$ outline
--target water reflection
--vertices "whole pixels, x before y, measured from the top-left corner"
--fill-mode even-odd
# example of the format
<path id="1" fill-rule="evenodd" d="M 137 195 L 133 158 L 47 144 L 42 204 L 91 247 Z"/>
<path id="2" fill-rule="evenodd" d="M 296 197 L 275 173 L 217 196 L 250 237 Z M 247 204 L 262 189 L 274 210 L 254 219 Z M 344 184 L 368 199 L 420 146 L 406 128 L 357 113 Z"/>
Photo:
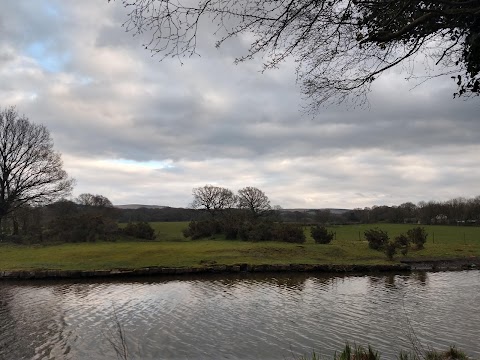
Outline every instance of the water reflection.
<path id="1" fill-rule="evenodd" d="M 425 346 L 445 347 L 453 343 L 476 357 L 480 356 L 477 344 L 480 331 L 480 315 L 477 309 L 480 293 L 480 271 L 458 272 L 341 276 L 298 274 L 269 274 L 215 275 L 199 277 L 126 279 L 111 281 L 70 281 L 0 282 L 0 359 L 41 359 L 116 358 L 113 350 L 106 339 L 110 328 L 115 327 L 114 309 L 126 332 L 130 349 L 137 358 L 208 359 L 283 359 L 315 349 L 328 356 L 343 346 L 346 341 L 372 345 L 388 358 L 394 358 L 400 349 L 409 347 L 409 337 L 412 328 Z"/>

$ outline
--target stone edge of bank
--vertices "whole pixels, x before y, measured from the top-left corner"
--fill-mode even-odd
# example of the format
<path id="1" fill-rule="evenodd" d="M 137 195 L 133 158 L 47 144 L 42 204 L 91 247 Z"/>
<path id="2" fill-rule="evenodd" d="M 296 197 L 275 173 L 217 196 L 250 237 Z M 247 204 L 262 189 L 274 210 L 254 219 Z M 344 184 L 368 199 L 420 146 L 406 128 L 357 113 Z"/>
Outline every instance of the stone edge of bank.
<path id="1" fill-rule="evenodd" d="M 333 264 L 327 265 L 297 264 L 277 265 L 273 264 L 255 265 L 247 264 L 225 265 L 215 265 L 199 267 L 149 267 L 133 269 L 89 270 L 24 270 L 0 271 L 0 279 L 71 279 L 113 277 L 140 276 L 173 275 L 216 274 L 282 272 L 312 272 L 335 273 L 361 273 L 386 272 L 431 271 L 462 270 L 471 269 L 480 269 L 480 258 L 467 259 L 421 260 L 405 260 L 398 264 L 374 265 L 337 265 Z"/>

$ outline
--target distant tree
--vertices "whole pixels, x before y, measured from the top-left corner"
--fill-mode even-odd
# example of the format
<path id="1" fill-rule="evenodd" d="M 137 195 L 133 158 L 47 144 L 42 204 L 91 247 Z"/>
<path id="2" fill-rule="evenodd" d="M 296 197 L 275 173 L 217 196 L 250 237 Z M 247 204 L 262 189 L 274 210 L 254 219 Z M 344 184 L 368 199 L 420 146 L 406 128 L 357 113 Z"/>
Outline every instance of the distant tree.
<path id="1" fill-rule="evenodd" d="M 234 195 L 232 191 L 226 188 L 209 185 L 192 189 L 192 192 L 194 199 L 191 205 L 193 209 L 204 209 L 208 211 L 212 217 L 215 217 L 219 211 L 235 207 L 237 200 L 236 196 Z"/>
<path id="2" fill-rule="evenodd" d="M 411 218 L 415 218 L 417 214 L 416 215 L 417 210 L 417 206 L 411 202 L 407 202 L 400 205 L 399 206 L 399 207 L 402 211 L 402 215 L 404 218 L 405 219 Z"/>
<path id="3" fill-rule="evenodd" d="M 104 196 L 100 195 L 95 195 L 88 193 L 83 193 L 78 196 L 75 200 L 76 203 L 81 205 L 99 207 L 109 207 L 109 208 L 113 207 L 113 205 L 109 199 Z"/>
<path id="4" fill-rule="evenodd" d="M 353 95 L 363 99 L 372 84 L 382 73 L 394 67 L 406 66 L 408 75 L 414 75 L 415 65 L 410 61 L 419 55 L 430 64 L 427 68 L 437 68 L 438 72 L 431 72 L 429 76 L 450 75 L 458 86 L 456 95 L 480 94 L 480 4 L 478 0 L 250 0 L 200 0 L 187 2 L 178 0 L 122 0 L 123 5 L 131 10 L 125 28 L 141 33 L 151 32 L 151 41 L 144 45 L 161 56 L 182 58 L 196 54 L 199 24 L 208 19 L 217 27 L 213 32 L 217 37 L 217 47 L 227 40 L 242 35 L 247 35 L 251 42 L 246 53 L 237 58 L 236 63 L 260 56 L 264 56 L 264 69 L 275 68 L 292 55 L 298 61 L 297 74 L 303 85 L 303 91 L 311 100 L 314 107 L 328 101 L 341 101 Z"/>
<path id="5" fill-rule="evenodd" d="M 281 206 L 279 205 L 274 205 L 272 208 L 271 212 L 271 216 L 272 220 L 277 221 L 281 221 L 282 217 L 282 210 L 283 210 Z"/>
<path id="6" fill-rule="evenodd" d="M 325 224 L 329 222 L 332 216 L 331 211 L 328 209 L 324 209 L 326 210 L 315 210 L 315 216 L 314 218 L 316 222 L 323 224 Z"/>
<path id="7" fill-rule="evenodd" d="M 0 222 L 13 211 L 25 205 L 36 205 L 49 203 L 66 196 L 70 193 L 74 182 L 63 169 L 60 154 L 53 149 L 53 142 L 48 131 L 45 126 L 32 123 L 24 116 L 20 116 L 13 106 L 0 111 Z"/>
<path id="8" fill-rule="evenodd" d="M 246 187 L 238 191 L 238 208 L 248 210 L 253 217 L 256 218 L 263 215 L 267 213 L 271 210 L 270 202 L 268 198 L 263 191 L 255 187 Z"/>

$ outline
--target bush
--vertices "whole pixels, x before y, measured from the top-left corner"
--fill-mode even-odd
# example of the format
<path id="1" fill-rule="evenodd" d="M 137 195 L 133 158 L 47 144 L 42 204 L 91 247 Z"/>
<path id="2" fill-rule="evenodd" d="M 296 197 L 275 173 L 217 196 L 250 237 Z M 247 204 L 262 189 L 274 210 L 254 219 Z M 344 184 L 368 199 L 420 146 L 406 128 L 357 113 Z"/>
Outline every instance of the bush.
<path id="1" fill-rule="evenodd" d="M 126 227 L 122 231 L 127 235 L 142 239 L 151 240 L 155 239 L 154 229 L 153 229 L 149 223 L 145 222 L 138 222 L 134 223 L 128 223 Z"/>
<path id="2" fill-rule="evenodd" d="M 228 219 L 228 218 L 222 220 L 220 225 L 221 229 L 221 232 L 225 235 L 225 239 L 229 240 L 233 240 L 237 239 L 239 235 L 240 227 L 239 221 L 237 221 L 234 219 Z"/>
<path id="3" fill-rule="evenodd" d="M 366 239 L 367 239 L 370 248 L 376 250 L 380 250 L 384 249 L 389 239 L 388 233 L 384 231 L 377 228 L 368 230 L 367 229 L 364 233 Z"/>
<path id="4" fill-rule="evenodd" d="M 233 240 L 237 239 L 239 231 L 238 226 L 236 226 L 233 224 L 226 224 L 222 225 L 222 232 L 224 233 L 226 241 L 227 240 Z"/>
<path id="5" fill-rule="evenodd" d="M 317 225 L 316 226 L 311 228 L 311 235 L 315 242 L 315 243 L 320 244 L 327 244 L 331 242 L 333 240 L 334 234 L 333 232 L 329 232 L 325 226 L 321 226 Z"/>
<path id="6" fill-rule="evenodd" d="M 402 249 L 401 250 L 402 255 L 406 256 L 407 255 L 410 244 L 410 239 L 405 234 L 401 234 L 395 238 L 395 244 L 398 249 Z"/>
<path id="7" fill-rule="evenodd" d="M 428 234 L 426 232 L 424 228 L 420 227 L 416 227 L 411 229 L 407 231 L 407 237 L 409 238 L 410 242 L 414 244 L 415 245 L 417 249 L 423 249 L 427 239 Z"/>
<path id="8" fill-rule="evenodd" d="M 273 235 L 273 240 L 292 243 L 305 243 L 306 239 L 304 231 L 302 226 L 297 225 L 293 224 L 276 224 Z"/>
<path id="9" fill-rule="evenodd" d="M 210 237 L 216 234 L 220 233 L 220 226 L 218 222 L 213 220 L 206 220 L 202 221 L 191 221 L 188 226 L 188 228 L 182 230 L 184 237 L 189 237 L 193 240 Z"/>
<path id="10" fill-rule="evenodd" d="M 275 223 L 266 221 L 257 222 L 253 223 L 249 222 L 245 222 L 239 232 L 241 239 L 245 241 L 270 241 L 274 239 L 274 230 Z"/>
<path id="11" fill-rule="evenodd" d="M 386 245 L 384 246 L 385 250 L 384 251 L 386 255 L 389 260 L 393 260 L 394 255 L 397 253 L 398 244 L 394 241 L 388 241 Z"/>
<path id="12" fill-rule="evenodd" d="M 280 224 L 269 221 L 262 221 L 260 222 L 245 222 L 238 231 L 238 236 L 245 241 L 276 241 L 294 243 L 305 243 L 306 238 L 302 227 L 294 224 Z"/>
<path id="13" fill-rule="evenodd" d="M 55 242 L 94 242 L 98 240 L 111 240 L 118 232 L 118 228 L 116 223 L 112 220 L 101 215 L 97 215 L 93 213 L 86 213 L 82 214 L 74 214 L 55 218 L 46 224 L 43 230 L 34 236 L 40 243 L 44 239 Z"/>

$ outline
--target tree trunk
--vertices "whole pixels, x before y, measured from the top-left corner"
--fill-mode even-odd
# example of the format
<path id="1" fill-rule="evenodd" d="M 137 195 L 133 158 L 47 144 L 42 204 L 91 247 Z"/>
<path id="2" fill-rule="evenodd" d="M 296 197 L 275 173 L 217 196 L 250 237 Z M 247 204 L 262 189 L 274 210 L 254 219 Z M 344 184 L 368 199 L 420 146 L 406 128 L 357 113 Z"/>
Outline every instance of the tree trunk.
<path id="1" fill-rule="evenodd" d="M 16 217 L 14 217 L 12 218 L 13 226 L 13 235 L 18 235 L 19 233 L 19 225 L 17 220 Z"/>

